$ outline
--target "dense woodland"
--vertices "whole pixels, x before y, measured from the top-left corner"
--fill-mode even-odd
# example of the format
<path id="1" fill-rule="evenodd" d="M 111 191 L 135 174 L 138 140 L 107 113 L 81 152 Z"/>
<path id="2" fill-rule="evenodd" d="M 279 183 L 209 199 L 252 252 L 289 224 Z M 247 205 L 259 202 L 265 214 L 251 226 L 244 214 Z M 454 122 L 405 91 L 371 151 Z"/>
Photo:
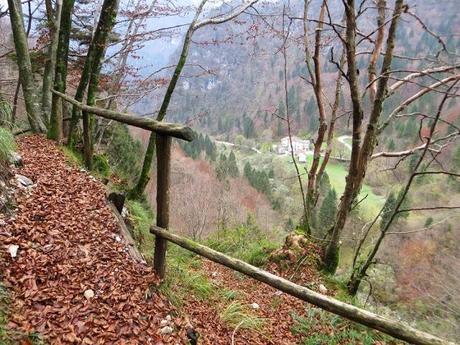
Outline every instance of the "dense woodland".
<path id="1" fill-rule="evenodd" d="M 33 0 L 9 0 L 0 6 L 0 248 L 0 344 L 180 343 L 201 344 L 395 344 L 453 344 L 460 339 L 460 226 L 460 107 L 459 98 L 460 77 L 458 0 L 381 0 L 209 1 Z M 158 271 L 158 249 L 163 238 L 149 228 L 154 224 L 193 241 L 168 245 L 164 272 Z M 364 323 L 354 306 L 397 322 L 381 325 L 370 316 Z M 215 259 L 192 249 L 200 246 L 229 256 L 230 266 Z M 272 283 L 281 277 L 296 284 L 297 294 Z M 105 196 L 111 193 L 124 202 L 117 214 Z M 311 146 L 298 154 L 295 144 L 302 139 Z M 333 307 L 325 306 L 316 292 L 331 299 Z M 251 264 L 240 270 L 231 258 Z M 97 314 L 113 306 L 114 315 Z M 282 140 L 287 140 L 287 151 L 280 151 Z M 169 212 L 160 211 L 166 201 Z M 246 278 L 231 268 L 256 279 Z M 71 248 L 82 252 L 73 256 Z"/>

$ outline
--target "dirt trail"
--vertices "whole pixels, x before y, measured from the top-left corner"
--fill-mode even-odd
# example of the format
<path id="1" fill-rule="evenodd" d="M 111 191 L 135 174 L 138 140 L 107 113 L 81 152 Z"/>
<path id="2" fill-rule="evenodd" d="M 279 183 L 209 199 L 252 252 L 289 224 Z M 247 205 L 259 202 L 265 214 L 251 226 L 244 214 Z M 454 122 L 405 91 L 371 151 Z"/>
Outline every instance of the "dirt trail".
<path id="1" fill-rule="evenodd" d="M 12 314 L 8 326 L 23 333 L 40 332 L 50 344 L 149 344 L 182 343 L 185 334 L 160 335 L 160 322 L 172 309 L 170 303 L 151 289 L 159 282 L 150 268 L 133 260 L 127 253 L 125 246 L 121 243 L 116 222 L 106 203 L 104 186 L 84 171 L 68 165 L 63 153 L 51 142 L 39 136 L 30 136 L 19 140 L 19 148 L 24 160 L 24 167 L 16 172 L 30 178 L 36 184 L 28 190 L 19 191 L 17 197 L 18 206 L 15 217 L 0 227 L 0 270 L 3 282 L 10 292 Z M 13 259 L 8 250 L 9 245 L 19 245 L 17 256 Z"/>

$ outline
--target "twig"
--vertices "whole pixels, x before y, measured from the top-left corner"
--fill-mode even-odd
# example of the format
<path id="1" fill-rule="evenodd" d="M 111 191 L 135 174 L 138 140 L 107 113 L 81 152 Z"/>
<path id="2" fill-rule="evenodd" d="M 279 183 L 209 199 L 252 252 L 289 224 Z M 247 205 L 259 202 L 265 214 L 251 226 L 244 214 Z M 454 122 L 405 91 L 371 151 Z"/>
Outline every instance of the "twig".
<path id="1" fill-rule="evenodd" d="M 239 328 L 244 322 L 244 320 L 242 320 L 235 328 L 232 334 L 231 343 L 233 345 L 235 345 L 235 337 L 236 333 Z"/>

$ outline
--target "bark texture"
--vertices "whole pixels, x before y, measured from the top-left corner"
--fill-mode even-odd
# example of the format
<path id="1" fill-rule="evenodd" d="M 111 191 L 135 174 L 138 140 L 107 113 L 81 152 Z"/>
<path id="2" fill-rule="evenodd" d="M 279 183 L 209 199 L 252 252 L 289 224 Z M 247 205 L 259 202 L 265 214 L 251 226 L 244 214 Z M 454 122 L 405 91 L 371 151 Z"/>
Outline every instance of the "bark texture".
<path id="1" fill-rule="evenodd" d="M 37 88 L 34 81 L 27 39 L 22 16 L 22 10 L 19 2 L 15 0 L 8 0 L 8 4 L 9 14 L 13 36 L 19 73 L 19 78 L 23 93 L 28 120 L 33 132 L 44 132 L 46 129 L 45 125 L 42 120 L 41 110 L 37 93 L 36 94 Z"/>
<path id="2" fill-rule="evenodd" d="M 169 227 L 170 186 L 171 151 L 171 137 L 162 135 L 156 135 L 157 159 L 157 164 L 162 169 L 158 169 L 157 178 L 157 193 L 156 197 L 157 207 L 157 216 L 156 223 L 158 227 L 168 229 Z M 154 268 L 160 278 L 163 279 L 165 275 L 166 267 L 166 260 L 167 240 L 159 236 L 155 237 Z"/>
<path id="3" fill-rule="evenodd" d="M 66 84 L 68 61 L 69 43 L 71 27 L 72 23 L 71 18 L 75 0 L 63 0 L 59 28 L 58 42 L 56 56 L 54 82 L 54 89 L 64 94 L 66 90 Z M 63 107 L 61 98 L 54 94 L 53 93 L 52 100 L 50 118 L 50 124 L 48 132 L 48 137 L 61 143 L 63 136 Z"/>
<path id="4" fill-rule="evenodd" d="M 348 67 L 347 76 L 353 108 L 352 112 L 353 124 L 352 147 L 351 159 L 344 192 L 341 199 L 334 226 L 331 232 L 324 256 L 324 265 L 327 272 L 335 273 L 338 265 L 340 236 L 353 205 L 361 189 L 369 161 L 374 149 L 377 135 L 378 123 L 383 110 L 383 103 L 386 97 L 388 83 L 395 42 L 396 30 L 403 7 L 403 0 L 396 0 L 386 44 L 386 49 L 375 96 L 364 139 L 361 146 L 361 141 L 363 117 L 363 112 L 359 89 L 359 83 L 356 65 L 356 20 L 354 0 L 348 0 L 345 7 L 346 17 L 346 33 L 345 44 Z M 375 49 L 379 50 L 379 44 L 377 40 Z M 382 20 L 380 15 L 378 21 Z"/>
<path id="5" fill-rule="evenodd" d="M 44 122 L 49 126 L 50 116 L 52 105 L 52 95 L 51 90 L 53 86 L 55 75 L 55 69 L 57 56 L 57 52 L 59 40 L 59 31 L 62 8 L 62 0 L 57 0 L 55 9 L 53 12 L 51 6 L 51 0 L 45 1 L 47 10 L 51 12 L 48 16 L 49 29 L 51 41 L 48 50 L 48 55 L 45 64 L 42 87 L 42 113 Z"/>
<path id="6" fill-rule="evenodd" d="M 107 46 L 109 34 L 114 27 L 119 4 L 119 0 L 104 0 L 98 24 L 91 45 L 93 52 L 93 57 L 89 74 L 87 97 L 87 105 L 91 106 L 95 104 L 98 84 L 102 62 Z M 84 153 L 84 158 L 85 164 L 88 169 L 92 169 L 93 161 L 93 153 L 94 118 L 91 114 L 84 110 L 83 113 L 83 131 Z"/>

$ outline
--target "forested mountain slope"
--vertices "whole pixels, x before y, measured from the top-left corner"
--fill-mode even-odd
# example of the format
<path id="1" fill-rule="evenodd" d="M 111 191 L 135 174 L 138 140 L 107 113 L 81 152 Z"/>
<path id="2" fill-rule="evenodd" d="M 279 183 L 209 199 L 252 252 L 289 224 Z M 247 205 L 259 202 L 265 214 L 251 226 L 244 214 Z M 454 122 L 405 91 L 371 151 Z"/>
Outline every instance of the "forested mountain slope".
<path id="1" fill-rule="evenodd" d="M 397 341 L 343 319 L 349 319 L 418 345 L 449 344 L 460 336 L 460 281 L 459 277 L 460 205 L 460 77 L 458 1 L 386 0 L 318 0 L 308 1 L 236 0 L 232 2 L 167 0 L 104 0 L 10 1 L 0 5 L 0 62 L 3 67 L 0 79 L 0 342 L 125 343 L 192 343 L 219 344 L 393 344 Z M 203 256 L 266 283 L 270 288 L 198 257 Z M 112 213 L 104 193 L 108 192 L 120 210 Z M 24 162 L 14 153 L 15 138 Z M 301 303 L 290 294 L 321 309 Z"/>
<path id="2" fill-rule="evenodd" d="M 284 111 L 283 58 L 281 47 L 283 43 L 280 24 L 269 18 L 282 11 L 282 3 L 266 3 L 258 10 L 261 15 L 266 14 L 266 18 L 242 14 L 236 25 L 232 23 L 204 29 L 196 33 L 184 73 L 174 96 L 170 118 L 179 121 L 189 121 L 210 134 L 219 135 L 232 141 L 239 134 L 247 138 L 256 138 L 260 141 L 269 141 L 287 134 L 286 124 L 274 115 Z M 404 20 L 397 30 L 396 55 L 392 65 L 392 69 L 416 70 L 435 56 L 439 49 L 439 42 L 430 32 L 439 34 L 452 52 L 460 48 L 460 42 L 457 33 L 460 29 L 455 13 L 457 1 L 408 1 L 408 7 L 425 23 L 429 23 L 429 31 L 424 30 L 421 23 L 416 20 Z M 313 91 L 308 83 L 301 37 L 301 23 L 298 19 L 292 21 L 293 42 L 289 43 L 289 54 L 287 64 L 288 94 L 292 115 L 294 132 L 312 135 L 318 126 L 317 111 Z M 321 52 L 325 74 L 323 83 L 327 85 L 326 93 L 331 99 L 337 68 L 330 60 L 332 51 L 328 45 Z M 410 95 L 418 86 L 414 85 L 401 93 L 388 105 L 388 109 Z M 156 105 L 148 98 L 135 108 L 141 113 L 148 113 Z M 433 112 L 433 96 L 427 95 L 416 105 Z M 358 56 L 358 67 L 365 74 L 369 59 L 369 53 Z M 341 112 L 345 112 L 351 107 L 348 92 L 344 87 L 342 97 Z M 347 118 L 341 117 L 337 126 L 340 133 L 349 133 L 350 127 Z M 412 136 L 416 136 L 416 125 L 402 121 L 402 126 L 411 127 L 406 130 Z M 295 1 L 290 3 L 293 13 L 301 12 L 303 4 Z M 340 6 L 330 4 L 331 16 L 340 15 Z M 388 133 L 397 142 L 403 135 L 404 127 L 399 133 Z M 319 9 L 320 1 L 312 1 L 312 14 Z M 452 116 L 457 117 L 458 110 L 453 99 L 450 107 L 456 110 Z M 363 15 L 362 21 L 371 23 L 372 16 Z M 173 64 L 179 51 L 170 59 Z M 337 42 L 336 53 L 340 49 Z"/>

